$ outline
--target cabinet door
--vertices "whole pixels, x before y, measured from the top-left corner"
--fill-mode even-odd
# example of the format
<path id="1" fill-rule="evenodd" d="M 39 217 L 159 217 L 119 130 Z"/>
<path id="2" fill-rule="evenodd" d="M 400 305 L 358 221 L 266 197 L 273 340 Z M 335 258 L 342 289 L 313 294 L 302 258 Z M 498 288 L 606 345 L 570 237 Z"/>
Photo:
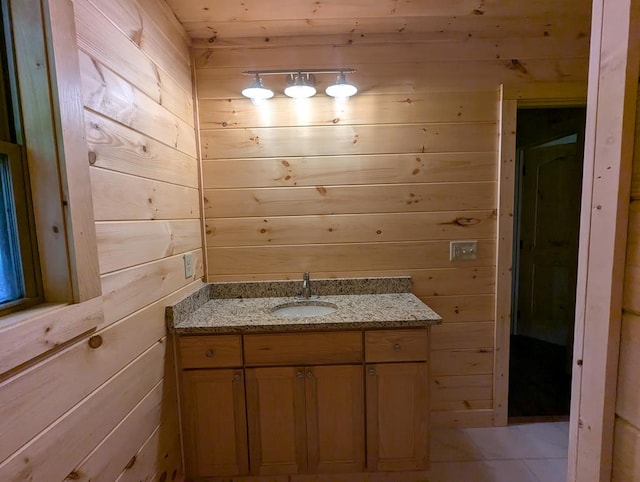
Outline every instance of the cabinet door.
<path id="1" fill-rule="evenodd" d="M 243 373 L 241 369 L 213 369 L 207 370 L 183 371 L 183 378 L 185 437 L 185 454 L 188 476 L 195 477 L 248 474 L 248 456 L 245 399 Z"/>
<path id="2" fill-rule="evenodd" d="M 342 366 L 325 366 L 309 367 L 305 369 L 305 384 L 308 442 L 308 471 L 312 473 L 341 472 L 355 472 L 364 470 L 364 400 L 363 369 L 361 365 L 346 365 Z"/>
<path id="3" fill-rule="evenodd" d="M 307 465 L 306 448 L 304 369 L 292 367 L 278 367 L 274 368 L 246 368 L 247 411 L 251 467 L 250 471 L 252 475 L 292 474 L 304 471 Z"/>
<path id="4" fill-rule="evenodd" d="M 370 471 L 417 470 L 428 468 L 428 434 L 427 425 L 428 421 L 427 376 L 426 363 L 373 364 L 367 365 L 366 388 L 367 420 L 367 466 Z"/>

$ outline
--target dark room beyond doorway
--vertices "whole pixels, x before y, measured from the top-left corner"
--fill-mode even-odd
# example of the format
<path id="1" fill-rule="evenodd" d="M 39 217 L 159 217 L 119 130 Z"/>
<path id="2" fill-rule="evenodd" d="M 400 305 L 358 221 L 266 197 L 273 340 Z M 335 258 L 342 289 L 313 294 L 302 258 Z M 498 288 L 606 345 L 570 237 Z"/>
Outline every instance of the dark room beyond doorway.
<path id="1" fill-rule="evenodd" d="M 585 118 L 585 108 L 518 109 L 516 142 L 517 160 L 513 298 L 510 357 L 509 402 L 509 421 L 530 421 L 563 419 L 569 416 L 578 243 Z"/>

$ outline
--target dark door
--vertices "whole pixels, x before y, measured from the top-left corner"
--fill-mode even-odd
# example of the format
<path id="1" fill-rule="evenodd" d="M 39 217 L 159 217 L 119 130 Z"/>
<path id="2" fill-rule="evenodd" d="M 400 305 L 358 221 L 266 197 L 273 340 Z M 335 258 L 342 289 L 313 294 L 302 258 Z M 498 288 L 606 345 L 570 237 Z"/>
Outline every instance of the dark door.
<path id="1" fill-rule="evenodd" d="M 523 150 L 522 194 L 520 236 L 519 280 L 517 316 L 514 322 L 514 334 L 530 337 L 558 345 L 567 345 L 569 334 L 573 332 L 580 204 L 582 159 L 577 158 L 579 154 L 577 144 L 573 142 L 553 146 L 528 148 Z"/>

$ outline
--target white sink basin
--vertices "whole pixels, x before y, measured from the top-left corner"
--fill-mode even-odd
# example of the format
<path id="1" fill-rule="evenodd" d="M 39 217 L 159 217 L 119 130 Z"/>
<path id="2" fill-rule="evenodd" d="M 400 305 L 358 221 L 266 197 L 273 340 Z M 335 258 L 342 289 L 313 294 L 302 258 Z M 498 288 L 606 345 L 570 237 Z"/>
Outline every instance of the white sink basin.
<path id="1" fill-rule="evenodd" d="M 270 311 L 277 316 L 290 318 L 297 317 L 312 317 L 323 316 L 334 312 L 337 310 L 337 306 L 331 303 L 319 301 L 301 301 L 297 302 L 286 303 L 275 307 Z"/>

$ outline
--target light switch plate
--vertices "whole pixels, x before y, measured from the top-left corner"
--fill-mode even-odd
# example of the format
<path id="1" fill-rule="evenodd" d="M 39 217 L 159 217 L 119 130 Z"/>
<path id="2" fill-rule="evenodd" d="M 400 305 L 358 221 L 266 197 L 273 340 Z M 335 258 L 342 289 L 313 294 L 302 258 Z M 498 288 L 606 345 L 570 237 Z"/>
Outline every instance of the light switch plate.
<path id="1" fill-rule="evenodd" d="M 450 261 L 471 260 L 475 260 L 477 257 L 477 241 L 473 240 L 473 241 L 464 240 L 466 241 L 450 241 Z"/>
<path id="2" fill-rule="evenodd" d="M 191 253 L 188 253 L 183 255 L 184 264 L 185 278 L 189 278 L 193 276 L 194 274 L 194 268 L 193 257 Z"/>

